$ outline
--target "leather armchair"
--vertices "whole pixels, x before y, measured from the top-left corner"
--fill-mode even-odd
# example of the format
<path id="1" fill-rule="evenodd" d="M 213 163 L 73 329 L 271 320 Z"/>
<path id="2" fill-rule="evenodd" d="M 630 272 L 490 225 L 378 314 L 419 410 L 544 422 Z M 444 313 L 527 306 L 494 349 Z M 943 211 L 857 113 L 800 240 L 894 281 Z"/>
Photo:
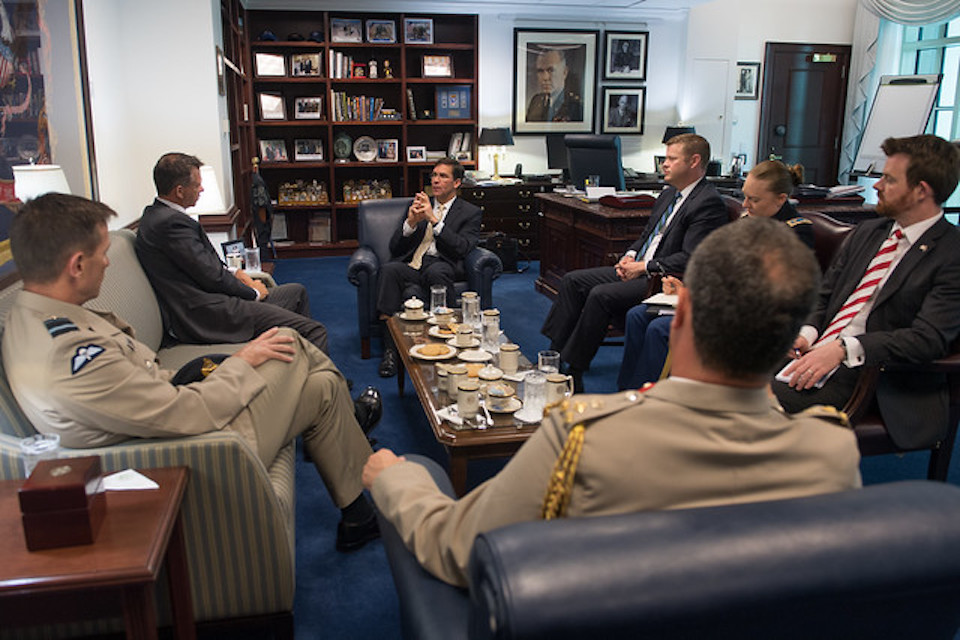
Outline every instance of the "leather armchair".
<path id="1" fill-rule="evenodd" d="M 362 359 L 370 358 L 370 337 L 380 333 L 381 325 L 376 305 L 378 292 L 380 266 L 390 260 L 389 243 L 393 233 L 400 224 L 413 198 L 395 198 L 362 201 L 358 208 L 358 227 L 359 247 L 350 258 L 347 269 L 347 277 L 350 283 L 357 287 L 357 311 Z M 492 308 L 492 282 L 504 271 L 499 256 L 481 247 L 476 247 L 466 257 L 464 263 L 466 280 L 455 283 L 455 289 L 458 294 L 468 290 L 476 291 L 480 297 L 482 309 Z M 429 297 L 416 285 L 403 293 L 405 298 L 415 295 L 424 301 Z"/>
<path id="2" fill-rule="evenodd" d="M 912 637 L 952 639 L 960 624 L 960 519 L 960 488 L 939 483 L 913 481 L 871 486 L 860 490 L 803 498 L 713 507 L 521 523 L 481 534 L 475 541 L 471 559 L 469 591 L 451 587 L 424 572 L 390 526 L 380 526 L 399 597 L 404 634 L 406 638 L 678 638 L 797 639 Z M 443 470 L 428 461 L 434 479 L 444 482 Z"/>

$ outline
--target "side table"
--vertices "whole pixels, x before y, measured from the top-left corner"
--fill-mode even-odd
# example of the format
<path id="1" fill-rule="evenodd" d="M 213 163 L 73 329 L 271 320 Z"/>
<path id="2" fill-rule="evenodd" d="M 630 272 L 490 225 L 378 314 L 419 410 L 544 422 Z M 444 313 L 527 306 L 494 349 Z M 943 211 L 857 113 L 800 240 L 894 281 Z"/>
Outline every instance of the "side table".
<path id="1" fill-rule="evenodd" d="M 17 493 L 22 480 L 0 481 L 0 596 L 0 618 L 6 628 L 114 616 L 120 607 L 123 611 L 127 638 L 157 639 L 157 620 L 154 589 L 162 565 L 166 565 L 173 621 L 176 638 L 195 639 L 195 628 L 180 510 L 189 472 L 187 466 L 141 470 L 143 474 L 161 485 L 155 490 L 111 491 L 107 493 L 106 514 L 94 544 L 28 552 L 25 544 Z"/>

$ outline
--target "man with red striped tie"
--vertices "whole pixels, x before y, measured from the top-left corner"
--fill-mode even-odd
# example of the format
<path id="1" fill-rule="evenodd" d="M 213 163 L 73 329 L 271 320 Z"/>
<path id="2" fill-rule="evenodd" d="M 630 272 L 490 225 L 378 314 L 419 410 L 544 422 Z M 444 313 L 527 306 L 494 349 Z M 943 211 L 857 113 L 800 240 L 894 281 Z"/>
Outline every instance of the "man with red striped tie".
<path id="1" fill-rule="evenodd" d="M 891 362 L 924 363 L 947 355 L 951 343 L 960 335 L 960 230 L 944 218 L 942 204 L 954 191 L 960 178 L 960 148 L 934 135 L 921 135 L 907 138 L 888 138 L 881 146 L 887 158 L 881 179 L 876 183 L 878 219 L 861 223 L 841 248 L 824 277 L 817 304 L 795 342 L 793 359 L 778 373 L 772 389 L 787 412 L 796 412 L 818 403 L 842 408 L 852 393 L 862 367 Z M 943 375 L 900 374 L 883 371 L 876 392 L 879 408 L 888 426 L 900 423 L 896 416 L 923 413 L 925 426 L 905 433 L 890 432 L 895 443 L 902 448 L 920 448 L 931 444 L 943 435 L 937 432 L 946 421 L 947 399 Z"/>

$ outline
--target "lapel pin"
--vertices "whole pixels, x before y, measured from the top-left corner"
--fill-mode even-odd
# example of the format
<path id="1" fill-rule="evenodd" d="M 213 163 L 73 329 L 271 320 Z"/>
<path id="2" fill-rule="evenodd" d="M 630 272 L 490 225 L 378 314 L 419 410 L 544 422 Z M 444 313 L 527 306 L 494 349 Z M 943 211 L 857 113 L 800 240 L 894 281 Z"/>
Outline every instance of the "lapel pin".
<path id="1" fill-rule="evenodd" d="M 919 246 L 919 250 L 922 252 L 928 251 L 927 250 L 929 245 L 923 244 Z"/>

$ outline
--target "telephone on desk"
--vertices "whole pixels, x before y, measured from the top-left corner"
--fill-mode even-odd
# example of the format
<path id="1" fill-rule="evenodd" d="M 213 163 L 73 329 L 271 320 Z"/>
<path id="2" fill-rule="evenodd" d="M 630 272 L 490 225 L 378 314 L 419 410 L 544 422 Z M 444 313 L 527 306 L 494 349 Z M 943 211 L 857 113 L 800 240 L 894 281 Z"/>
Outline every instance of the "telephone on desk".
<path id="1" fill-rule="evenodd" d="M 639 173 L 632 169 L 624 167 L 623 169 L 624 177 L 627 178 L 639 178 Z"/>

